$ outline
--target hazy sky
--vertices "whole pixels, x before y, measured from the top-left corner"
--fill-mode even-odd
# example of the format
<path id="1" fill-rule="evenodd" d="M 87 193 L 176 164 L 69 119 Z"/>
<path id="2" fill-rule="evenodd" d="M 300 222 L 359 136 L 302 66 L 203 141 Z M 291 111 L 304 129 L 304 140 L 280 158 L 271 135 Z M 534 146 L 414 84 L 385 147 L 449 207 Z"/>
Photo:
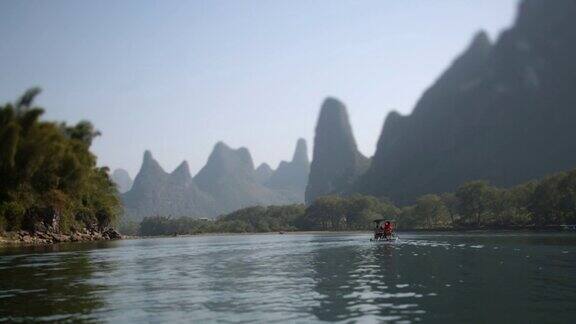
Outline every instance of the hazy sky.
<path id="1" fill-rule="evenodd" d="M 148 148 L 167 171 L 171 171 L 185 158 L 194 173 L 204 165 L 214 144 L 221 140 L 233 147 L 249 147 L 256 164 L 267 162 L 275 168 L 281 159 L 290 159 L 297 139 L 302 136 L 309 142 L 310 155 L 314 128 L 321 101 L 327 96 L 336 96 L 347 105 L 360 151 L 369 156 L 373 155 L 385 116 L 393 109 L 409 114 L 421 94 L 465 47 L 477 30 L 484 29 L 494 38 L 514 20 L 517 0 L 449 0 L 279 1 L 208 0 L 204 1 L 0 1 L 0 103 L 15 100 L 27 88 L 37 85 L 45 90 L 36 102 L 48 110 L 44 118 L 74 122 L 84 119 L 91 120 L 104 135 L 94 142 L 93 151 L 99 156 L 99 164 L 126 168 L 133 177 L 140 167 L 143 151 Z"/>

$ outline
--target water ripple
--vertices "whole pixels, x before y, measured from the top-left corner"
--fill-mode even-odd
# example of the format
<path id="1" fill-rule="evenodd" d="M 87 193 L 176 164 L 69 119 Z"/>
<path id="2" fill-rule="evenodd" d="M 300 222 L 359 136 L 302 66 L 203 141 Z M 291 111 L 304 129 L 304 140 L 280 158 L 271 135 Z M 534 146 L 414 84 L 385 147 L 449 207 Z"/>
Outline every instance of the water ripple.
<path id="1" fill-rule="evenodd" d="M 366 322 L 441 322 L 508 321 L 523 322 L 541 319 L 554 315 L 560 322 L 576 315 L 572 303 L 576 298 L 576 241 L 563 237 L 559 242 L 545 236 L 541 245 L 536 237 L 491 235 L 440 235 L 406 234 L 395 244 L 368 242 L 368 235 L 350 234 L 313 234 L 309 235 L 243 235 L 166 238 L 90 244 L 62 245 L 46 251 L 28 250 L 5 251 L 0 257 L 0 321 L 173 322 L 263 322 L 361 321 Z"/>

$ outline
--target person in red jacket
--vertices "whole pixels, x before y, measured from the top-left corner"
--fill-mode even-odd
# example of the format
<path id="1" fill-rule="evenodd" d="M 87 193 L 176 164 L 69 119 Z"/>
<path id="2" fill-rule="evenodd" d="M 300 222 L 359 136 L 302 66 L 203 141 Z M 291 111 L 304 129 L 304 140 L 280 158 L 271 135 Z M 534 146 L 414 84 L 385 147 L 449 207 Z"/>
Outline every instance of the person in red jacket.
<path id="1" fill-rule="evenodd" d="M 384 224 L 384 237 L 387 239 L 391 239 L 392 237 L 393 230 L 393 226 L 391 222 L 390 221 L 386 221 Z"/>

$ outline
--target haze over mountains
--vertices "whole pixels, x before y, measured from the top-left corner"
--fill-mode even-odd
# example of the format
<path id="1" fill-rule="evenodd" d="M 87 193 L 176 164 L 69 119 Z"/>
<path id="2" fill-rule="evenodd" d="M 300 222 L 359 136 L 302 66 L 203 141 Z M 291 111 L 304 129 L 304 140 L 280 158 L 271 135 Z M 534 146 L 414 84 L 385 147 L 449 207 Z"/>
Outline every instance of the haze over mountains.
<path id="1" fill-rule="evenodd" d="M 117 184 L 118 190 L 120 193 L 124 193 L 130 190 L 132 186 L 133 182 L 133 181 L 128 172 L 124 169 L 115 169 L 112 174 L 111 177 L 113 181 Z"/>
<path id="2" fill-rule="evenodd" d="M 292 160 L 288 162 L 286 161 L 282 161 L 275 172 L 273 172 L 265 183 L 267 187 L 271 188 L 280 192 L 292 203 L 300 203 L 304 202 L 304 197 L 310 171 L 310 163 L 307 151 L 308 151 L 306 141 L 303 139 L 299 139 Z"/>
<path id="3" fill-rule="evenodd" d="M 221 142 L 216 145 L 205 167 L 192 179 L 185 164 L 169 175 L 146 152 L 142 167 L 131 190 L 122 196 L 128 213 L 142 217 L 152 213 L 193 216 L 213 216 L 247 206 L 310 202 L 322 195 L 360 193 L 389 198 L 397 204 L 409 204 L 422 194 L 448 192 L 467 181 L 483 179 L 504 187 L 576 167 L 576 43 L 576 0 L 526 0 L 521 2 L 515 24 L 493 43 L 483 31 L 475 34 L 468 47 L 423 95 L 410 115 L 388 114 L 374 156 L 369 160 L 358 151 L 345 105 L 335 98 L 327 98 L 322 105 L 315 132 L 312 164 L 308 160 L 306 142 L 299 140 L 292 161 L 282 162 L 275 171 L 265 163 L 255 169 L 249 151 L 244 148 L 233 150 Z"/>
<path id="4" fill-rule="evenodd" d="M 212 217 L 241 208 L 256 205 L 274 205 L 303 202 L 305 181 L 308 177 L 309 165 L 305 141 L 299 139 L 293 160 L 289 162 L 282 162 L 276 172 L 268 166 L 262 166 L 255 170 L 250 152 L 246 148 L 232 149 L 222 142 L 216 144 L 205 165 L 193 178 L 185 161 L 171 173 L 165 172 L 149 151 L 145 152 L 141 168 L 135 179 L 131 190 L 122 195 L 125 212 L 130 219 L 138 220 L 146 216 L 161 215 L 200 217 Z"/>

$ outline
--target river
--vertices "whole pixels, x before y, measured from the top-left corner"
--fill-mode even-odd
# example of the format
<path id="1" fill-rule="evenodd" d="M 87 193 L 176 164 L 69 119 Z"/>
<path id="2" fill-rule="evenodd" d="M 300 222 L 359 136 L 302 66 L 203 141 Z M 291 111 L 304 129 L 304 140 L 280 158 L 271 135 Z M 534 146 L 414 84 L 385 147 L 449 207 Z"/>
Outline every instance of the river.
<path id="1" fill-rule="evenodd" d="M 144 239 L 91 243 L 64 244 L 48 247 L 0 249 L 0 321 L 33 321 L 138 322 L 312 322 L 322 321 L 357 322 L 420 322 L 429 323 L 514 322 L 573 322 L 576 317 L 576 235 L 559 233 L 451 233 L 402 233 L 396 244 L 368 242 L 369 234 L 350 233 L 302 234 L 223 235 Z"/>

